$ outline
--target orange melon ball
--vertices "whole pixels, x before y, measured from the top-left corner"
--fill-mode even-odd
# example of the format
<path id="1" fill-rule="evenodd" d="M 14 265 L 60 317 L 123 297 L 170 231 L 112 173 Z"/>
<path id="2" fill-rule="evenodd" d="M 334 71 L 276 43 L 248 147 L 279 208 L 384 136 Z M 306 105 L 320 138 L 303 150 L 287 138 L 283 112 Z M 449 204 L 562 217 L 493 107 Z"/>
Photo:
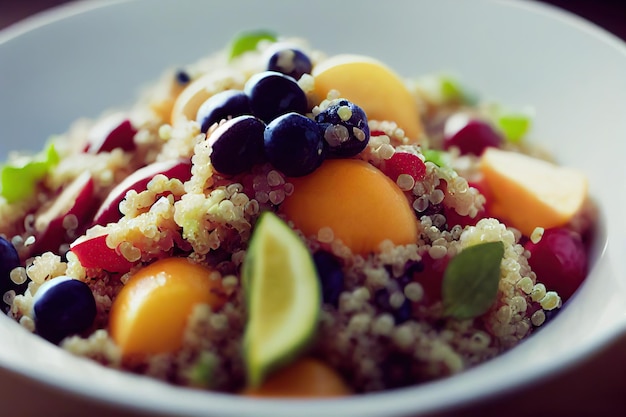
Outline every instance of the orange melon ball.
<path id="1" fill-rule="evenodd" d="M 211 279 L 211 270 L 198 264 L 193 263 L 185 258 L 167 258 L 155 262 L 141 269 L 132 276 L 115 299 L 110 314 L 109 330 L 112 338 L 121 349 L 123 356 L 163 353 L 175 351 L 181 347 L 185 328 L 189 317 L 194 307 L 199 304 L 207 304 L 215 310 L 221 308 L 226 299 L 221 286 L 221 279 Z"/>
<path id="2" fill-rule="evenodd" d="M 418 233 L 416 216 L 406 197 L 397 185 L 379 170 L 365 161 L 353 159 L 337 159 L 326 161 L 313 173 L 303 177 L 293 178 L 289 180 L 294 186 L 293 194 L 285 198 L 280 210 L 307 236 L 317 235 L 321 228 L 331 228 L 334 238 L 339 239 L 355 253 L 362 254 L 379 251 L 379 245 L 385 240 L 391 240 L 395 245 L 409 244 L 417 241 Z"/>
<path id="3" fill-rule="evenodd" d="M 327 365 L 319 360 L 310 358 L 303 358 L 293 363 L 269 376 L 267 380 L 260 386 L 256 388 L 248 388 L 242 394 L 257 397 L 297 398 L 318 397 L 334 397 L 350 395 L 351 391 L 338 373 Z"/>

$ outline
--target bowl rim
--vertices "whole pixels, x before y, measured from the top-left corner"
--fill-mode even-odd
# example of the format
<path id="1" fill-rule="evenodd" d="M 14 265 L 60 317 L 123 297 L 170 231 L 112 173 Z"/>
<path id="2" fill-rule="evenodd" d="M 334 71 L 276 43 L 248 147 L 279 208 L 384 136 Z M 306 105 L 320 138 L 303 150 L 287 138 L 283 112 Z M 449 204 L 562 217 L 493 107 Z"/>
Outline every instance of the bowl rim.
<path id="1" fill-rule="evenodd" d="M 388 403 L 400 404 L 393 410 L 395 416 L 415 412 L 410 401 L 411 391 L 420 390 L 427 392 L 449 385 L 449 378 L 432 382 L 418 387 L 410 387 L 368 395 L 372 400 L 365 406 L 360 395 L 334 400 L 281 400 L 263 401 L 242 397 L 202 391 L 201 392 L 169 385 L 128 373 L 123 377 L 135 380 L 144 387 L 143 392 L 153 389 L 166 392 L 175 392 L 179 399 L 175 404 L 160 396 L 154 396 L 150 404 L 136 405 L 137 394 L 115 387 L 103 392 L 98 392 L 85 386 L 78 381 L 68 381 L 61 375 L 53 374 L 29 365 L 27 361 L 16 363 L 6 362 L 0 355 L 0 367 L 55 389 L 103 403 L 119 405 L 131 410 L 150 411 L 156 414 L 185 412 L 189 415 L 200 415 L 199 407 L 180 408 L 181 404 L 190 404 L 202 397 L 201 405 L 211 403 L 226 416 L 233 416 L 248 412 L 261 414 L 268 413 L 278 416 L 286 416 L 293 412 L 293 405 L 297 403 L 304 411 L 311 405 L 315 405 L 315 416 L 324 413 L 331 415 L 356 414 L 374 416 L 388 411 Z M 0 30 L 0 46 L 44 26 L 61 22 L 67 18 L 97 9 L 140 0 L 79 0 L 48 9 Z M 519 8 L 563 22 L 596 38 L 612 47 L 616 52 L 626 57 L 626 43 L 615 35 L 581 17 L 552 5 L 529 0 L 481 0 L 505 7 Z M 453 377 L 462 385 L 466 380 L 472 381 L 464 394 L 450 399 L 447 404 L 426 403 L 417 411 L 421 413 L 451 410 L 460 406 L 465 406 L 495 395 L 503 395 L 515 389 L 546 377 L 545 369 L 530 369 L 515 378 L 501 383 L 495 392 L 482 389 L 482 383 L 471 380 L 473 368 Z M 620 321 L 596 336 L 593 341 L 552 363 L 549 369 L 555 373 L 564 370 L 566 366 L 591 355 L 626 331 L 626 322 Z M 83 358 L 72 357 L 72 360 L 86 361 L 85 367 L 95 367 L 104 372 L 119 372 L 99 365 Z M 606 239 L 598 250 L 598 261 L 607 255 L 608 243 Z M 33 343 L 48 344 L 36 336 L 27 334 L 25 340 L 32 339 Z M 49 349 L 61 350 L 50 344 Z M 489 362 L 497 363 L 498 357 Z M 11 320 L 5 317 L 0 320 Z"/>

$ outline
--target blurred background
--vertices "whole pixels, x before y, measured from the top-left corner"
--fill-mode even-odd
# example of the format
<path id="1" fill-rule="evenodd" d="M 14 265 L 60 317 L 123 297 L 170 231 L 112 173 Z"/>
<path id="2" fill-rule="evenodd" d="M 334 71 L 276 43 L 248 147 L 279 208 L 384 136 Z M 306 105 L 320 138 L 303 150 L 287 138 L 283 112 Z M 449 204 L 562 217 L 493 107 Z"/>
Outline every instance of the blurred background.
<path id="1" fill-rule="evenodd" d="M 537 1 L 551 4 L 569 11 L 583 17 L 592 22 L 593 22 L 626 41 L 626 0 L 537 0 Z M 0 0 L 0 29 L 14 22 L 46 8 L 69 2 L 69 0 Z"/>
<path id="2" fill-rule="evenodd" d="M 549 416 L 553 417 L 586 416 L 626 416 L 626 334 L 594 356 L 561 374 L 552 377 L 519 391 L 479 404 L 455 412 L 454 416 L 530 416 L 534 417 Z M 626 41 L 626 0 L 542 0 L 543 3 L 548 3 L 576 14 L 592 22 Z M 69 0 L 0 0 L 0 30 L 37 12 L 71 1 Z M 47 395 L 55 396 L 53 392 L 45 392 L 40 392 L 40 401 Z M 127 415 L 113 412 L 120 417 Z"/>

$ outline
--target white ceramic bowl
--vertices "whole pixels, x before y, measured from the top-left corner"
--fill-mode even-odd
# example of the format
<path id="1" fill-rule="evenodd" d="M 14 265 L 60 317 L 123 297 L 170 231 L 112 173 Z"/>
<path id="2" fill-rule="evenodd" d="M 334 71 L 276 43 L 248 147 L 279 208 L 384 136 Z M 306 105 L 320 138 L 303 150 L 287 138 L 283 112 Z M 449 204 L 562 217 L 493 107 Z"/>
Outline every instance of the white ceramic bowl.
<path id="1" fill-rule="evenodd" d="M 601 206 L 601 224 L 588 280 L 556 319 L 513 351 L 458 376 L 402 390 L 334 401 L 269 402 L 176 388 L 148 379 L 113 371 L 66 353 L 22 329 L 6 317 L 0 317 L 0 379 L 12 387 L 22 385 L 67 396 L 80 404 L 108 404 L 113 409 L 131 409 L 155 415 L 200 416 L 293 416 L 296 410 L 299 416 L 390 416 L 413 415 L 445 410 L 516 388 L 580 361 L 626 329 L 626 273 L 623 260 L 626 249 L 624 214 L 626 135 L 626 46 L 618 39 L 576 17 L 531 1 L 453 0 L 355 1 L 284 1 L 280 0 L 176 1 L 139 0 L 80 2 L 37 16 L 0 33 L 0 150 L 3 158 L 9 148 L 39 148 L 48 135 L 65 131 L 72 120 L 82 116 L 96 117 L 106 108 L 133 102 L 139 87 L 156 78 L 166 67 L 191 62 L 224 46 L 235 32 L 243 29 L 270 28 L 280 33 L 308 38 L 314 47 L 333 53 L 347 52 L 377 56 L 406 77 L 442 70 L 452 71 L 475 90 L 514 107 L 532 105 L 537 113 L 532 137 L 554 151 L 561 163 L 581 168 L 590 178 L 591 193 Z M 27 402 L 30 394 L 23 391 L 14 400 Z"/>

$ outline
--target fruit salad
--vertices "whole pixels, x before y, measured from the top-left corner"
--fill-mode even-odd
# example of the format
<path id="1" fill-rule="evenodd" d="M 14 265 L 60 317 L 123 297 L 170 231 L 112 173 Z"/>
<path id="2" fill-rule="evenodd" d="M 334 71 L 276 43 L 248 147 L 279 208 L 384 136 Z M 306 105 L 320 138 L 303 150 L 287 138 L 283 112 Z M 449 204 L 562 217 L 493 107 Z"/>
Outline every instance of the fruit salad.
<path id="1" fill-rule="evenodd" d="M 10 155 L 0 170 L 0 282 L 3 312 L 30 331 L 72 354 L 87 357 L 106 366 L 179 385 L 254 397 L 317 397 L 342 396 L 393 389 L 448 377 L 480 364 L 516 346 L 555 317 L 583 283 L 588 270 L 588 251 L 596 219 L 585 176 L 573 168 L 561 166 L 528 137 L 532 129 L 531 113 L 483 100 L 450 75 L 434 74 L 405 78 L 375 57 L 343 54 L 328 56 L 301 39 L 281 37 L 267 30 L 241 33 L 221 51 L 186 66 L 169 70 L 128 109 L 110 111 L 97 120 L 78 119 L 65 134 L 51 137 L 40 153 Z"/>

